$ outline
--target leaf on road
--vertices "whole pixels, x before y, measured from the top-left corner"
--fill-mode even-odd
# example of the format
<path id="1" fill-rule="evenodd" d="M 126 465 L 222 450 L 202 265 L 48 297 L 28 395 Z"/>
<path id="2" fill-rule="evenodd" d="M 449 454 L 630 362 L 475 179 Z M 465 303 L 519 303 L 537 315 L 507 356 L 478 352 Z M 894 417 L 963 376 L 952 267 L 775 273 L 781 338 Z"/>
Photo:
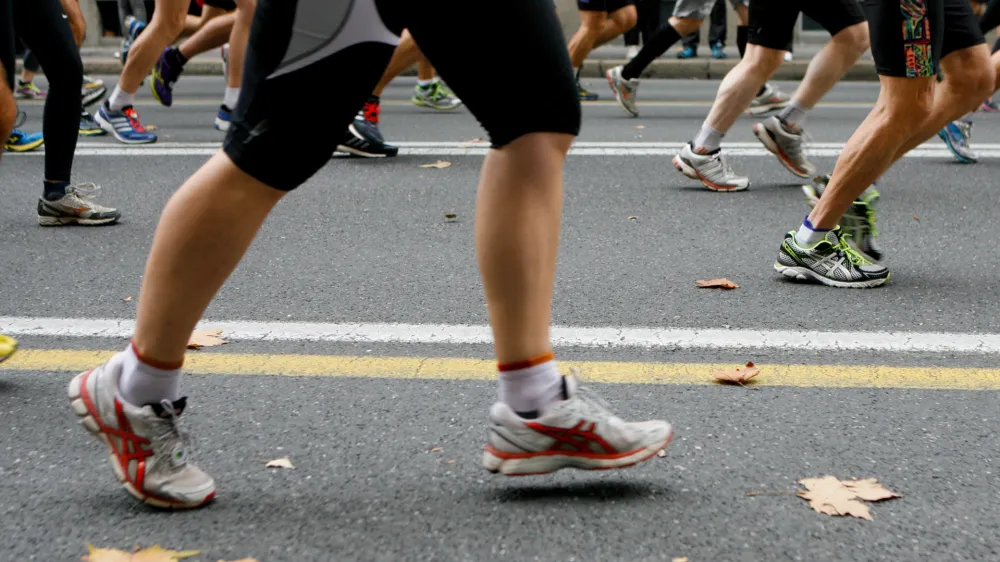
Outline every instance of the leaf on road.
<path id="1" fill-rule="evenodd" d="M 434 447 L 429 451 L 433 453 L 440 452 L 443 450 L 441 447 Z"/>
<path id="2" fill-rule="evenodd" d="M 638 219 L 638 217 L 636 216 L 629 216 L 627 217 L 629 221 L 637 221 Z"/>
<path id="3" fill-rule="evenodd" d="M 451 162 L 441 160 L 435 161 L 437 162 L 427 164 L 423 164 L 418 167 L 423 168 L 431 168 L 442 169 L 450 167 L 452 165 Z"/>
<path id="4" fill-rule="evenodd" d="M 662 458 L 667 456 L 665 449 L 662 449 L 657 452 L 657 456 Z"/>
<path id="5" fill-rule="evenodd" d="M 179 551 L 164 549 L 158 545 L 143 549 L 137 546 L 132 552 L 128 552 L 116 549 L 107 549 L 95 547 L 87 543 L 88 553 L 80 559 L 84 562 L 173 562 L 198 555 L 200 551 L 195 550 Z"/>
<path id="6" fill-rule="evenodd" d="M 688 562 L 688 557 L 676 557 L 672 559 L 672 562 Z"/>
<path id="7" fill-rule="evenodd" d="M 487 141 L 483 138 L 475 138 L 473 139 L 467 140 L 461 142 L 465 143 L 483 143 Z"/>
<path id="8" fill-rule="evenodd" d="M 276 459 L 267 462 L 265 466 L 267 468 L 281 468 L 294 469 L 295 467 L 287 456 L 282 458 Z"/>
<path id="9" fill-rule="evenodd" d="M 129 302 L 133 300 L 133 297 L 131 296 L 129 296 L 125 298 L 124 297 L 123 302 Z"/>
<path id="10" fill-rule="evenodd" d="M 842 481 L 832 476 L 825 476 L 820 478 L 806 478 L 798 481 L 808 490 L 798 492 L 798 496 L 809 501 L 810 507 L 817 512 L 833 516 L 851 516 L 868 520 L 873 520 L 868 506 L 857 500 L 878 501 L 902 496 L 883 488 L 875 478 L 860 480 Z"/>
<path id="11" fill-rule="evenodd" d="M 222 329 L 208 329 L 206 330 L 196 330 L 192 333 L 187 346 L 190 349 L 195 349 L 203 347 L 213 347 L 229 343 L 225 339 L 221 338 Z"/>
<path id="12" fill-rule="evenodd" d="M 219 560 L 218 562 L 258 562 L 258 560 L 254 558 L 245 558 L 241 559 L 232 561 Z"/>
<path id="13" fill-rule="evenodd" d="M 456 462 L 456 460 L 452 459 L 447 461 L 447 464 L 455 464 Z"/>
<path id="14" fill-rule="evenodd" d="M 745 367 L 738 367 L 734 369 L 718 371 L 713 372 L 713 376 L 717 381 L 724 382 L 729 382 L 741 384 L 746 382 L 760 374 L 760 370 L 754 366 L 752 361 L 747 363 Z"/>
<path id="15" fill-rule="evenodd" d="M 449 213 L 445 214 L 444 213 L 444 217 L 446 221 L 447 222 L 457 222 L 458 217 L 457 214 Z"/>
<path id="16" fill-rule="evenodd" d="M 921 220 L 916 216 L 915 216 L 912 218 L 916 221 L 917 221 Z"/>
<path id="17" fill-rule="evenodd" d="M 726 278 L 716 278 L 718 279 L 704 280 L 697 280 L 696 283 L 699 288 L 720 288 L 728 290 L 739 288 L 739 285 Z"/>
<path id="18" fill-rule="evenodd" d="M 641 130 L 645 128 L 645 126 L 643 125 L 637 125 L 633 127 L 633 128 L 637 130 Z"/>

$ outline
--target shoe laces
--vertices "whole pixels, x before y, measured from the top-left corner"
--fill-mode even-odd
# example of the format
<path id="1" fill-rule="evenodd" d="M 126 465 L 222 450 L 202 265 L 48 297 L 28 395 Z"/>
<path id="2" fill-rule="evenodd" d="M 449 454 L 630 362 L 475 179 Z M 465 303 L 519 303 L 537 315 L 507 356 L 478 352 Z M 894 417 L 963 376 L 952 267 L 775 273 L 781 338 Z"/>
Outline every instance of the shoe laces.
<path id="1" fill-rule="evenodd" d="M 156 451 L 169 451 L 170 463 L 176 468 L 184 467 L 192 455 L 193 451 L 191 435 L 180 425 L 180 415 L 172 403 L 165 398 L 159 403 L 167 417 L 157 417 L 154 422 L 154 433 L 152 440 Z"/>
<path id="2" fill-rule="evenodd" d="M 122 111 L 129 121 L 130 125 L 135 131 L 140 132 L 146 132 L 139 120 L 139 116 L 137 112 L 134 107 L 128 106 L 130 107 L 123 108 Z"/>
<path id="3" fill-rule="evenodd" d="M 848 233 L 842 233 L 839 238 L 839 242 L 835 249 L 842 257 L 847 259 L 852 264 L 856 266 L 871 265 L 871 263 L 861 254 L 852 248 L 847 244 L 846 239 L 852 235 Z"/>
<path id="4" fill-rule="evenodd" d="M 380 112 L 380 104 L 368 101 L 364 104 L 362 112 L 364 120 L 375 125 L 379 124 Z"/>

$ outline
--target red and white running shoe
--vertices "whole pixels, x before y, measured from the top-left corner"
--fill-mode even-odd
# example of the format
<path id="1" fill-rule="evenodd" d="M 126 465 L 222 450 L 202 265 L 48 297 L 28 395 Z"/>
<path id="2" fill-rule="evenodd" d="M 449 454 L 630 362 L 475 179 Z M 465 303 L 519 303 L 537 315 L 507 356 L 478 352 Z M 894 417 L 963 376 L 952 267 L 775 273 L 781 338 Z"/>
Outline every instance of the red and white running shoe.
<path id="1" fill-rule="evenodd" d="M 108 447 L 111 466 L 117 478 L 131 495 L 149 505 L 169 509 L 184 509 L 200 507 L 211 501 L 215 495 L 215 485 L 213 479 L 188 461 L 189 439 L 179 426 L 179 418 L 186 404 L 186 398 L 138 407 L 124 401 L 118 394 L 118 386 L 121 374 L 122 354 L 118 354 L 103 365 L 74 377 L 70 383 L 68 392 L 74 412 L 81 420 L 81 425 Z"/>
<path id="2" fill-rule="evenodd" d="M 504 403 L 493 404 L 490 413 L 491 424 L 483 460 L 486 470 L 511 476 L 520 475 L 546 474 L 565 468 L 575 468 L 587 470 L 603 470 L 629 467 L 652 457 L 667 447 L 673 436 L 672 426 L 664 421 L 626 422 L 612 414 L 600 399 L 589 390 L 578 386 L 577 378 L 572 375 L 563 378 L 565 400 L 555 403 L 535 419 L 522 418 Z"/>

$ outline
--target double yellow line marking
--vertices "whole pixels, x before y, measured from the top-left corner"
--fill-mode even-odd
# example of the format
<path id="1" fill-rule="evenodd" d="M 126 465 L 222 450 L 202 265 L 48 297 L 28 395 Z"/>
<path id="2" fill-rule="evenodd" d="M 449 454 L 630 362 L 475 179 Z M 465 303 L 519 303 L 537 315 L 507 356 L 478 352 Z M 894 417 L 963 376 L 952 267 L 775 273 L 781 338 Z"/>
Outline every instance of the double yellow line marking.
<path id="1" fill-rule="evenodd" d="M 210 351 L 198 351 L 187 354 L 185 372 L 203 375 L 258 375 L 352 377 L 387 379 L 491 380 L 497 375 L 493 360 L 438 357 L 393 357 L 275 354 L 226 353 Z M 762 386 L 893 388 L 969 390 L 1000 390 L 1000 369 L 870 366 L 828 365 L 766 365 L 758 365 L 761 371 L 754 384 Z M 572 368 L 578 369 L 585 381 L 624 384 L 690 385 L 713 384 L 712 371 L 738 366 L 734 364 L 581 361 L 562 361 L 559 366 L 567 372 Z M 22 350 L 0 365 L 0 370 L 42 372 L 81 371 L 98 365 L 113 355 L 113 351 L 49 350 Z"/>

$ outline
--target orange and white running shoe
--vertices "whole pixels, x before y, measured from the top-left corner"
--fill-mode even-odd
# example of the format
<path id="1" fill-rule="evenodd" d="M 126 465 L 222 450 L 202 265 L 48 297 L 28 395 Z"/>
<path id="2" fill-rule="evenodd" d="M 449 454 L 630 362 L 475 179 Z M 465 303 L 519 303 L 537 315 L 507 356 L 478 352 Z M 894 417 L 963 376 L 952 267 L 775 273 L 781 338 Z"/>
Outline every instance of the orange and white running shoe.
<path id="1" fill-rule="evenodd" d="M 68 392 L 74 412 L 81 420 L 81 425 L 108 447 L 111 466 L 117 478 L 131 495 L 148 505 L 168 509 L 184 509 L 200 507 L 211 501 L 215 495 L 215 485 L 213 479 L 188 461 L 189 439 L 179 426 L 179 418 L 186 404 L 186 398 L 138 407 L 124 401 L 117 392 L 122 368 L 122 354 L 118 354 L 103 365 L 74 377 L 70 383 Z"/>
<path id="2" fill-rule="evenodd" d="M 673 427 L 665 421 L 625 422 L 611 413 L 603 402 L 590 390 L 579 386 L 576 376 L 563 376 L 565 400 L 553 404 L 536 419 L 521 418 L 507 404 L 499 402 L 493 405 L 490 412 L 490 427 L 483 462 L 486 470 L 511 476 L 545 474 L 565 468 L 575 468 L 587 470 L 603 470 L 629 467 L 652 457 L 667 447 L 673 436 Z"/>

